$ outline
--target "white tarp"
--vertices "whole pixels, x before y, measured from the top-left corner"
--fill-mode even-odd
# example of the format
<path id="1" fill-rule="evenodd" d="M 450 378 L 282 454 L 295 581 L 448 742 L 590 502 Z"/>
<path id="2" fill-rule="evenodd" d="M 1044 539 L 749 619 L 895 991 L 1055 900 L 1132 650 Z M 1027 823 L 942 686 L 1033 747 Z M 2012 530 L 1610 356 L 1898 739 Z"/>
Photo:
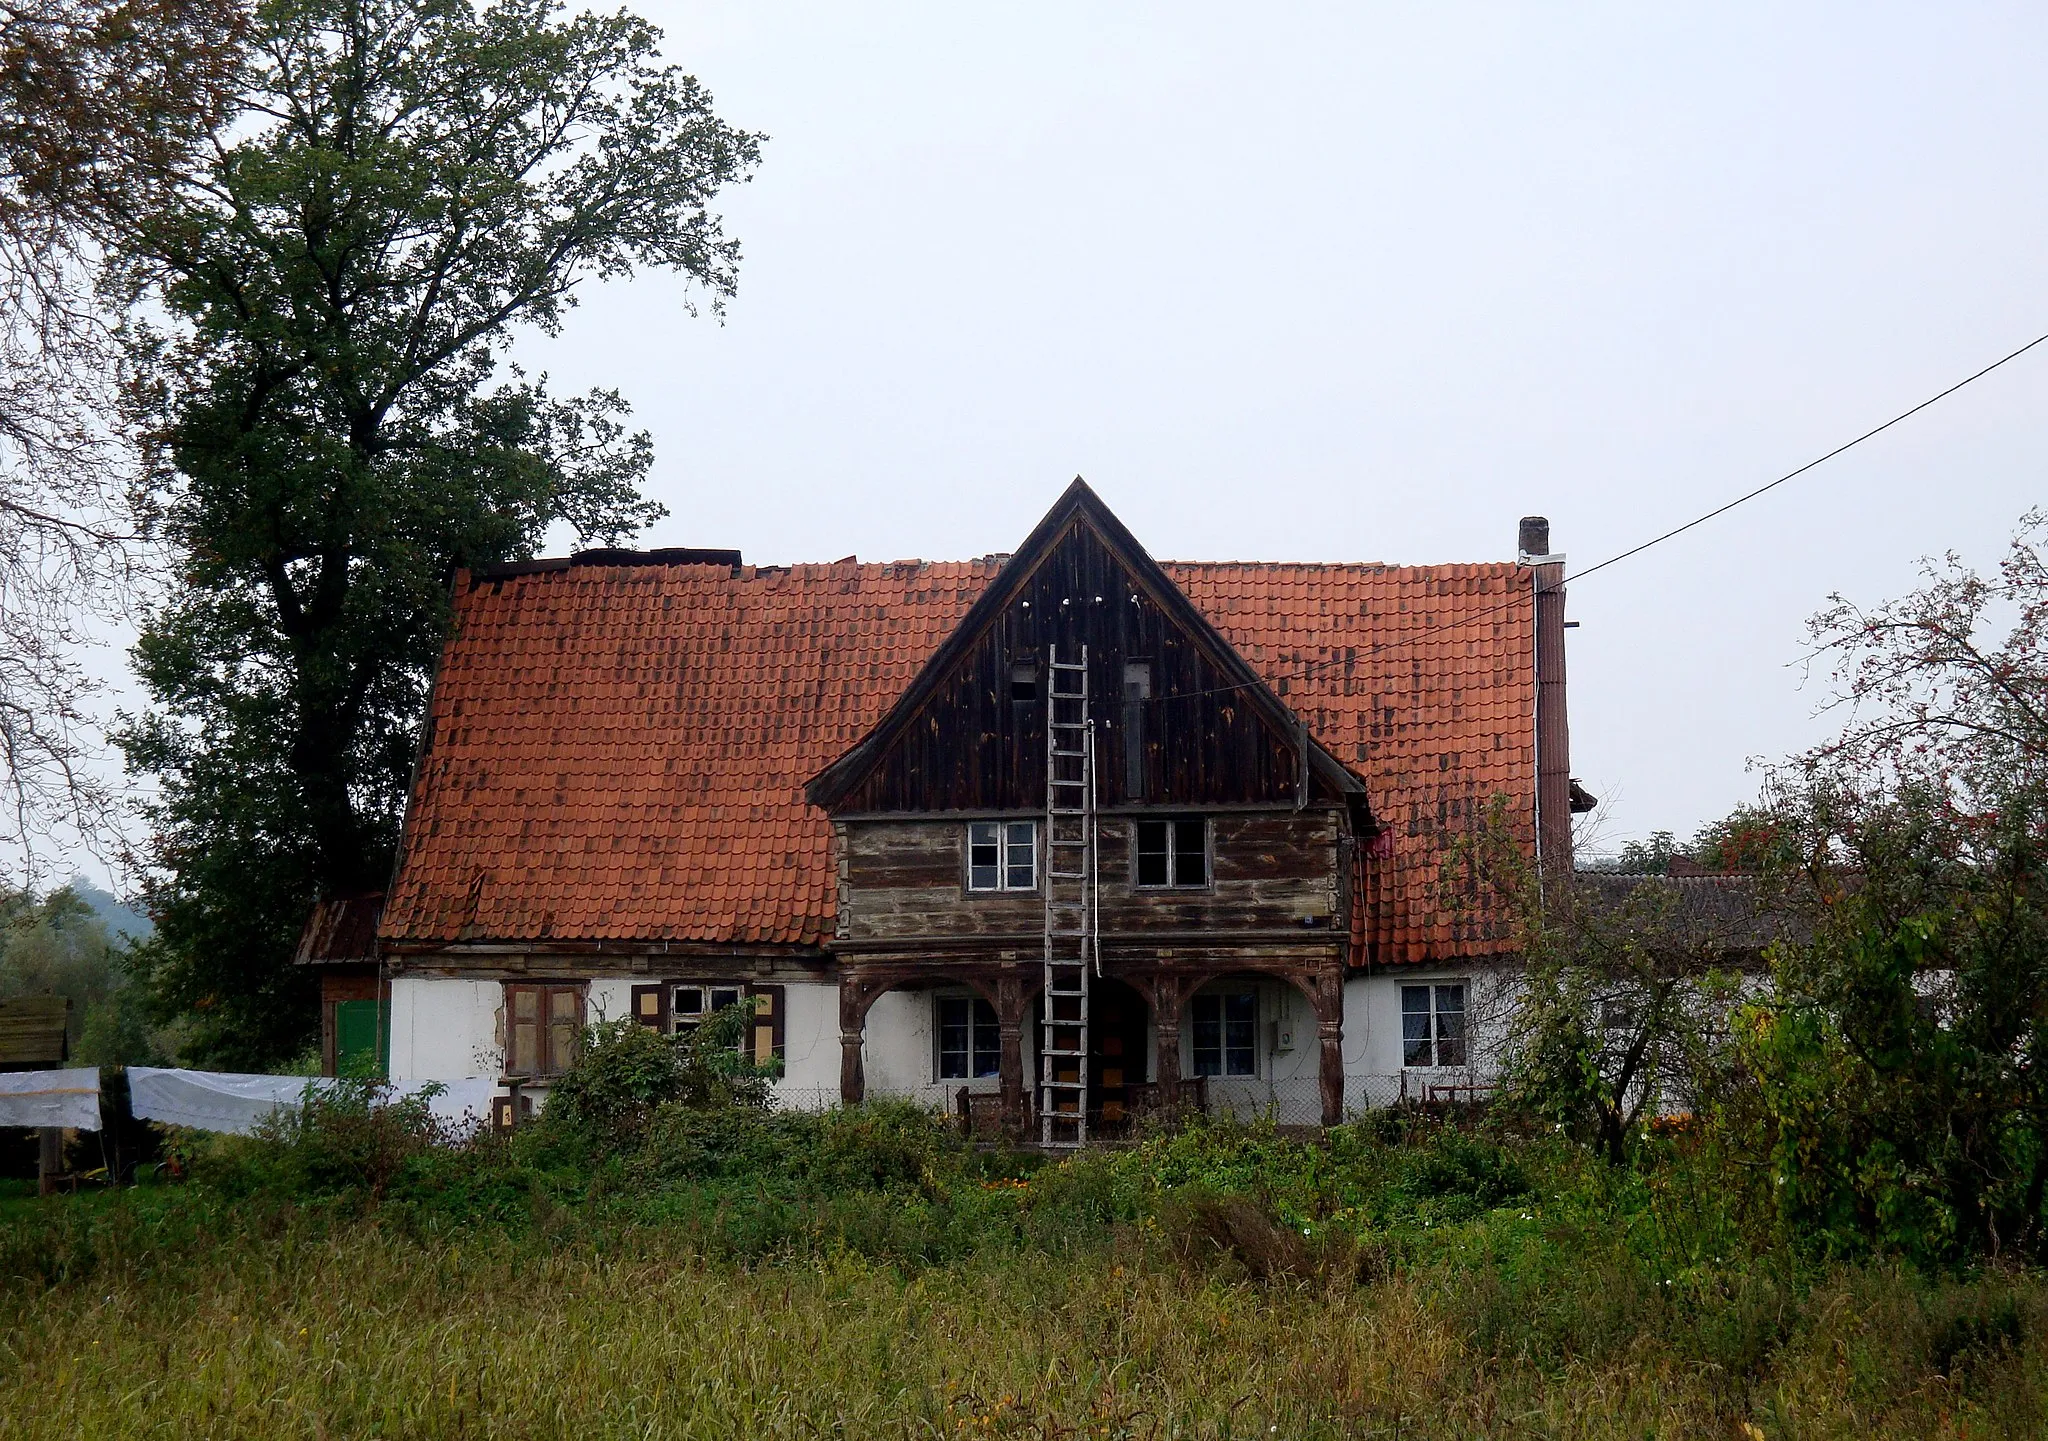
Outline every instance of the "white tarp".
<path id="1" fill-rule="evenodd" d="M 317 1094 L 338 1084 L 331 1078 L 207 1072 L 130 1066 L 127 1072 L 133 1114 L 139 1118 L 207 1130 L 250 1134 L 279 1109 L 299 1106 L 310 1088 Z M 443 1090 L 428 1102 L 432 1114 L 459 1131 L 486 1122 L 497 1087 L 494 1077 L 469 1077 L 445 1082 L 410 1082 L 381 1089 L 386 1101 L 412 1096 L 437 1083 Z"/>
<path id="2" fill-rule="evenodd" d="M 0 1127 L 60 1127 L 96 1131 L 100 1129 L 100 1074 L 97 1067 L 0 1073 Z"/>

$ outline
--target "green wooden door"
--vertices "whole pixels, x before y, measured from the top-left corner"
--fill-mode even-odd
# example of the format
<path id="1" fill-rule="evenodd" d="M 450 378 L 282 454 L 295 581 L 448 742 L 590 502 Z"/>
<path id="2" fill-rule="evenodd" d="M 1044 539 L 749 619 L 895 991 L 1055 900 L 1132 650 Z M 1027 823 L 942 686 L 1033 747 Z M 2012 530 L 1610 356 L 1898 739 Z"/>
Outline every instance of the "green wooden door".
<path id="1" fill-rule="evenodd" d="M 376 1000 L 344 1000 L 335 1003 L 336 1073 L 344 1077 L 384 1077 L 388 1054 L 388 1028 L 382 1006 Z"/>

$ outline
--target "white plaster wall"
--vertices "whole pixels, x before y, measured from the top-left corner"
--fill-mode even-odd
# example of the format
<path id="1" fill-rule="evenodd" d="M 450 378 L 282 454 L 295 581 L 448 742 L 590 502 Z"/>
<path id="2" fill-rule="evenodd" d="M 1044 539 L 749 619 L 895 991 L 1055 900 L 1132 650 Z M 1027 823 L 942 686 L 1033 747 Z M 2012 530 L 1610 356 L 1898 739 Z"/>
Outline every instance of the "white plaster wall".
<path id="1" fill-rule="evenodd" d="M 937 1097 L 942 1089 L 934 1076 L 936 1054 L 932 994 L 926 991 L 891 991 L 878 998 L 869 1010 L 864 1035 L 863 1060 L 868 1094 L 921 1096 L 926 1091 Z"/>
<path id="2" fill-rule="evenodd" d="M 1347 1081 L 1398 1079 L 1406 1069 L 1412 1087 L 1434 1083 L 1485 1084 L 1497 1077 L 1506 1024 L 1506 1011 L 1517 995 L 1513 971 L 1493 966 L 1465 967 L 1410 967 L 1353 979 L 1346 984 L 1344 999 L 1344 1052 Z M 1456 1068 L 1403 1068 L 1401 994 L 1403 986 L 1458 982 L 1466 985 L 1468 1065 Z"/>
<path id="3" fill-rule="evenodd" d="M 779 1103 L 804 1108 L 834 1105 L 839 1095 L 841 1052 L 838 1030 L 838 992 L 835 984 L 792 983 L 785 986 L 785 1063 L 783 1076 L 774 1086 Z"/>
<path id="4" fill-rule="evenodd" d="M 394 1081 L 445 1080 L 484 1075 L 496 1077 L 502 1070 L 503 1052 L 500 1018 L 502 990 L 498 982 L 399 976 L 392 981 L 391 1014 L 391 1077 Z"/>

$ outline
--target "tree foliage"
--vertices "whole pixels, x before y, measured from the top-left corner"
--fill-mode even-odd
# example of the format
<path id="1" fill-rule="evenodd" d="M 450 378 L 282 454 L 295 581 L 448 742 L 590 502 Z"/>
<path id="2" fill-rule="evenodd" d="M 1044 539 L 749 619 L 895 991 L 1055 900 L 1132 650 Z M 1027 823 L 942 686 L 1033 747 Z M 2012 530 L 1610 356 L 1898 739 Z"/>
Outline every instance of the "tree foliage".
<path id="1" fill-rule="evenodd" d="M 717 306 L 733 289 L 738 252 L 710 207 L 717 190 L 749 173 L 760 139 L 724 124 L 695 80 L 658 60 L 658 31 L 630 14 L 564 16 L 549 0 L 270 0 L 256 9 L 233 115 L 202 166 L 167 194 L 109 210 L 108 250 L 126 301 L 157 305 L 162 319 L 129 332 L 165 534 L 177 579 L 148 615 L 135 658 L 153 704 L 122 736 L 132 767 L 155 777 L 156 977 L 166 1001 L 197 1016 L 193 1053 L 253 1065 L 296 1050 L 312 1015 L 286 961 L 314 896 L 381 888 L 390 868 L 427 680 L 447 626 L 452 571 L 531 554 L 553 523 L 609 544 L 660 514 L 636 489 L 651 459 L 648 437 L 627 431 L 616 392 L 561 398 L 507 360 L 516 327 L 557 332 L 581 282 L 656 267 L 683 273 Z"/>
<path id="2" fill-rule="evenodd" d="M 1951 556 L 1928 567 L 1920 590 L 1874 611 L 1838 599 L 1812 623 L 1817 655 L 1834 666 L 1844 731 L 1774 776 L 1777 814 L 1799 857 L 1794 873 L 1811 923 L 1809 939 L 1777 949 L 1774 993 L 1742 1026 L 1747 1061 L 1762 1087 L 1759 1124 L 1788 1222 L 1838 1248 L 1885 1244 L 1933 1259 L 2012 1249 L 2042 1253 L 2044 1187 L 2048 1187 L 2048 1085 L 2039 1065 L 2048 1041 L 2048 917 L 2043 908 L 2048 808 L 2048 516 L 2028 515 L 1995 576 L 1978 575 Z"/>
<path id="3" fill-rule="evenodd" d="M 1516 984 L 1499 987 L 1475 1019 L 1501 1039 L 1488 1061 L 1500 1064 L 1504 1102 L 1588 1145 L 1613 1164 L 1622 1165 L 1645 1118 L 1663 1107 L 1692 1109 L 1721 1085 L 1723 1023 L 1737 982 L 1722 967 L 1741 942 L 1727 917 L 1645 873 L 1539 878 L 1537 869 L 1511 831 L 1504 802 L 1497 802 L 1485 822 L 1455 847 L 1451 864 L 1473 881 L 1460 892 L 1512 918 L 1512 941 L 1524 964 Z"/>

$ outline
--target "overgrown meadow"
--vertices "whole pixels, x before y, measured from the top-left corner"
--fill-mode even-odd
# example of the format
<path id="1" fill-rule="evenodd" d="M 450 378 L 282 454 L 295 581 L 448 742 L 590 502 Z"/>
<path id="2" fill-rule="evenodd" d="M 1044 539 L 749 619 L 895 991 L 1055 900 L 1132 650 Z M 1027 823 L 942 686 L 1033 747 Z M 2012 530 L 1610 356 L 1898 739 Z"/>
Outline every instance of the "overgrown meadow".
<path id="1" fill-rule="evenodd" d="M 422 1109 L 323 1103 L 262 1139 L 190 1141 L 182 1181 L 0 1206 L 0 1436 L 1585 1436 L 2038 1436 L 2048 1415 L 2048 1285 L 2018 1271 L 1912 1271 L 1879 1257 L 1827 1261 L 1783 1239 L 1713 1148 L 1683 1136 L 1645 1139 L 1633 1166 L 1614 1169 L 1553 1137 L 1442 1117 L 1393 1115 L 1307 1139 L 1256 1125 L 1202 1125 L 1058 1162 L 971 1147 L 933 1116 L 887 1104 L 818 1116 L 777 1114 L 725 1095 L 625 1109 L 592 1104 L 593 1088 L 526 1131 L 443 1146 Z"/>

